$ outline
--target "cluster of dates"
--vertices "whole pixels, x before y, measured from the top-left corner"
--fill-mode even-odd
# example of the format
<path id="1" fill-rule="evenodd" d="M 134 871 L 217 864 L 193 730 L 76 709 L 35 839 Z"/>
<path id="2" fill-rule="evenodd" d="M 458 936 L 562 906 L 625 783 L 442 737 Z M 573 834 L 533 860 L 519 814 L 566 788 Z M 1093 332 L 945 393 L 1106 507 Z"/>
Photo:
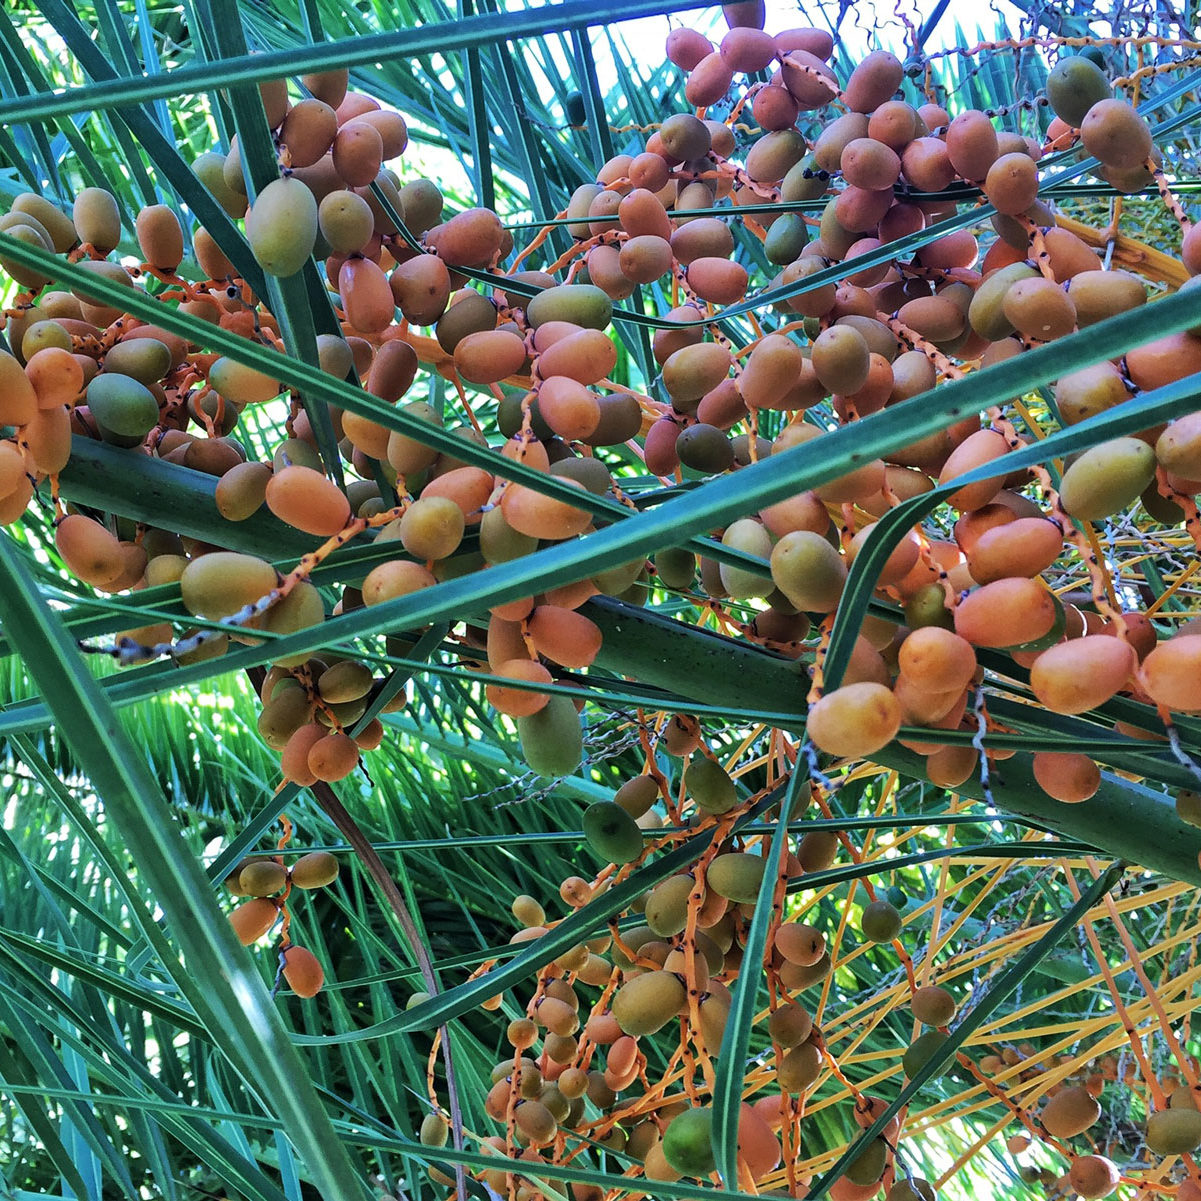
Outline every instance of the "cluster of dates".
<path id="1" fill-rule="evenodd" d="M 731 470 L 824 434 L 804 413 L 826 403 L 842 423 L 921 394 L 978 359 L 987 365 L 1147 301 L 1143 282 L 1102 262 L 1038 200 L 1040 143 L 996 128 L 987 114 L 897 100 L 904 66 L 885 50 L 867 55 L 841 86 L 829 65 L 830 36 L 807 28 L 774 35 L 736 23 L 718 47 L 689 29 L 672 32 L 667 56 L 689 73 L 685 95 L 698 108 L 727 103 L 736 74 L 774 70 L 720 120 L 682 112 L 663 121 L 640 153 L 612 158 L 569 201 L 568 283 L 539 270 L 504 272 L 513 239 L 493 212 L 474 208 L 442 220 L 442 196 L 428 179 L 402 183 L 389 167 L 408 143 L 404 119 L 347 87 L 344 72 L 305 77 L 295 103 L 284 80 L 261 86 L 282 172 L 250 201 L 238 149 L 203 155 L 195 169 L 227 213 L 245 219 L 247 242 L 265 273 L 288 277 L 321 255 L 342 331 L 318 338 L 320 365 L 336 378 L 357 378 L 381 403 L 401 405 L 426 365 L 496 399 L 502 458 L 467 462 L 354 412 L 330 413 L 345 463 L 359 478 L 339 486 L 308 415 L 294 403 L 271 461 L 252 460 L 236 433 L 240 412 L 280 396 L 279 381 L 75 291 L 48 291 L 49 277 L 9 264 L 30 297 L 9 315 L 2 420 L 14 429 L 0 456 L 10 521 L 24 510 L 38 481 L 67 469 L 72 435 L 92 437 L 217 476 L 217 510 L 239 523 L 263 507 L 306 535 L 345 539 L 369 527 L 399 551 L 341 597 L 340 611 L 432 587 L 448 573 L 496 564 L 590 530 L 595 512 L 505 477 L 505 458 L 601 497 L 616 495 L 603 447 L 633 445 L 654 475 Z M 725 527 L 723 543 L 771 562 L 771 577 L 702 561 L 698 587 L 713 600 L 767 599 L 750 632 L 770 644 L 800 644 L 812 617 L 834 611 L 850 564 L 890 505 L 995 461 L 997 477 L 954 493 L 955 541 L 941 542 L 916 529 L 890 556 L 877 587 L 905 605 L 909 626 L 952 630 L 904 653 L 895 629 L 865 625 L 848 680 L 815 703 L 809 729 L 816 746 L 837 755 L 871 755 L 907 724 L 957 728 L 975 675 L 972 647 L 1013 648 L 1030 657 L 1037 697 L 1056 712 L 1084 712 L 1121 690 L 1169 709 L 1188 710 L 1201 642 L 1187 627 L 1163 645 L 1140 615 L 1065 613 L 1039 580 L 1063 555 L 1072 522 L 1108 517 L 1138 499 L 1166 521 L 1189 512 L 1201 472 L 1201 419 L 1196 415 L 1083 453 L 1040 505 L 1018 492 L 1031 473 L 1003 469 L 1022 442 L 1000 410 L 964 421 Z M 187 610 L 243 639 L 253 627 L 281 634 L 320 623 L 329 605 L 305 578 L 278 577 L 268 560 L 74 510 L 57 521 L 58 550 L 80 580 L 110 591 L 179 581 Z M 204 282 L 180 275 L 187 239 L 173 210 L 158 204 L 138 213 L 139 271 L 111 260 L 122 230 L 114 197 L 94 187 L 81 193 L 70 218 L 36 195 L 17 198 L 4 230 L 132 289 L 154 276 L 185 313 L 282 349 L 278 324 L 203 228 L 190 239 Z M 579 608 L 597 590 L 620 596 L 649 577 L 642 561 L 497 609 L 488 630 L 489 668 L 515 686 L 494 685 L 490 699 L 519 720 L 532 767 L 561 775 L 578 763 L 579 726 L 568 700 L 532 687 L 595 661 L 601 635 Z M 740 349 L 703 319 L 752 287 L 729 224 L 717 215 L 688 216 L 721 203 L 827 200 L 813 236 L 799 211 L 749 217 L 784 287 L 887 246 L 958 211 L 941 193 L 966 184 L 982 189 L 999 235 L 981 260 L 977 234 L 962 230 L 778 302 L 784 324 Z M 350 663 L 277 663 L 263 727 L 297 782 L 341 778 L 382 731 L 344 732 L 379 683 Z M 1059 144 L 1077 137 L 1108 177 L 1134 187 L 1158 172 L 1148 126 L 1087 55 L 1063 56 L 1047 83 Z M 1201 342 L 1185 332 L 1060 379 L 1055 392 L 1061 420 L 1075 422 L 1201 367 Z M 612 305 L 667 275 L 682 298 L 652 343 L 666 402 L 613 385 Z M 220 636 L 183 645 L 169 622 L 130 632 L 130 641 L 194 658 L 223 650 Z M 934 778 L 951 784 L 973 770 L 972 751 L 929 744 Z M 696 588 L 695 561 L 670 549 L 654 565 L 659 584 Z M 1045 761 L 1051 794 L 1079 801 L 1086 766 Z M 747 102 L 762 133 L 740 146 L 732 120 Z M 489 443 L 470 408 L 453 432 L 477 449 Z M 445 417 L 423 400 L 406 402 L 408 417 L 440 426 Z M 464 271 L 521 287 L 469 288 Z M 1190 226 L 1183 241 L 1186 266 L 1196 257 Z M 330 669 L 340 680 L 328 693 L 316 680 Z M 465 534 L 479 535 L 474 554 L 459 553 Z"/>
<path id="2" fill-rule="evenodd" d="M 237 145 L 200 156 L 194 168 L 269 277 L 319 272 L 338 322 L 314 347 L 323 371 L 406 415 L 406 433 L 351 410 L 328 410 L 341 464 L 325 461 L 312 414 L 274 378 L 89 295 L 0 256 L 24 295 L 9 311 L 0 374 L 0 521 L 17 521 L 44 480 L 55 503 L 57 551 L 78 579 L 108 593 L 174 584 L 197 627 L 162 621 L 123 636 L 125 661 L 170 653 L 184 663 L 395 599 L 589 533 L 601 501 L 621 502 L 617 447 L 637 454 L 652 477 L 733 472 L 960 377 L 1148 302 L 1143 280 L 1105 265 L 1039 198 L 1041 159 L 1077 144 L 1120 191 L 1165 185 L 1147 121 L 1114 91 L 1095 55 L 1062 55 L 1045 96 L 1055 115 L 1045 140 L 997 128 L 989 114 L 901 100 L 905 66 L 887 51 L 872 52 L 840 82 L 828 33 L 806 28 L 768 35 L 754 4 L 726 6 L 730 29 L 717 47 L 695 30 L 673 30 L 666 56 L 686 73 L 686 111 L 666 116 L 638 153 L 614 156 L 564 205 L 572 248 L 543 269 L 521 269 L 510 230 L 487 208 L 447 215 L 437 186 L 393 171 L 409 140 L 404 121 L 333 72 L 261 85 L 280 173 L 254 195 Z M 1000 408 L 961 419 L 831 481 L 729 522 L 717 537 L 767 566 L 759 573 L 672 549 L 502 605 L 462 637 L 466 654 L 489 672 L 488 701 L 516 721 L 529 766 L 549 776 L 574 772 L 584 752 L 578 709 L 566 694 L 539 690 L 598 661 L 602 631 L 581 609 L 597 593 L 638 601 L 652 586 L 753 612 L 742 634 L 784 655 L 810 654 L 878 520 L 897 503 L 991 465 L 997 474 L 951 492 L 952 537 L 916 528 L 892 550 L 875 586 L 905 611 L 905 627 L 867 619 L 839 686 L 814 692 L 806 732 L 816 748 L 840 758 L 871 757 L 910 726 L 929 729 L 929 740 L 906 739 L 935 783 L 953 789 L 980 769 L 978 747 L 938 742 L 938 732 L 977 728 L 978 650 L 1008 651 L 1047 710 L 1079 715 L 1122 693 L 1171 713 L 1197 711 L 1201 634 L 1189 623 L 1164 640 L 1146 616 L 1063 604 L 1043 578 L 1081 545 L 1075 524 L 1106 519 L 1139 502 L 1155 521 L 1195 527 L 1201 480 L 1201 413 L 1093 447 L 1069 463 L 1060 482 L 1005 462 L 1024 440 Z M 651 1092 L 639 1041 L 670 1027 L 706 1063 L 717 1053 L 753 905 L 765 884 L 763 848 L 724 838 L 690 870 L 660 883 L 641 903 L 646 924 L 582 944 L 543 973 L 526 1018 L 515 1021 L 485 1109 L 507 1129 L 488 1144 L 537 1162 L 566 1130 L 591 1134 L 657 1179 L 707 1176 L 714 1168 L 704 1079 L 680 1097 Z M 16 198 L 0 232 L 213 326 L 284 351 L 279 321 L 236 273 L 236 249 L 157 204 L 137 214 L 138 268 L 114 259 L 123 231 L 115 197 L 89 187 L 68 215 L 35 194 Z M 59 475 L 69 491 L 72 438 L 93 440 L 215 478 L 215 507 L 230 531 L 264 511 L 313 540 L 314 553 L 285 575 L 267 558 L 179 533 L 59 502 Z M 398 706 L 368 663 L 322 651 L 275 659 L 262 684 L 260 730 L 296 784 L 342 780 L 385 735 L 378 715 Z M 758 1099 L 743 1106 L 739 1157 L 753 1185 L 795 1156 L 799 1114 L 829 1059 L 800 993 L 831 970 L 823 932 L 777 914 L 767 956 L 776 989 L 765 1024 L 773 1048 Z M 1057 380 L 1058 419 L 1074 424 L 1201 369 L 1201 332 L 1173 334 Z M 662 793 L 658 781 L 641 775 L 583 820 L 593 846 L 617 868 L 644 857 Z M 651 346 L 659 376 L 645 395 L 615 381 L 614 308 L 655 284 L 674 297 Z M 690 724 L 671 723 L 663 736 L 700 822 L 721 823 L 743 803 Z M 832 1197 L 930 1198 L 930 1186 L 903 1171 L 897 1122 L 847 1169 Z M 236 872 L 234 925 L 245 943 L 272 929 L 298 870 L 262 860 Z M 367 534 L 395 551 L 331 603 L 306 573 L 348 541 Z M 1037 754 L 1034 775 L 1052 798 L 1084 802 L 1100 784 L 1099 766 L 1084 754 Z M 738 347 L 712 318 L 761 286 L 783 289 L 774 325 Z M 913 991 L 912 1016 L 930 1028 L 905 1053 L 910 1076 L 936 1049 L 957 1009 L 949 992 L 934 986 Z M 456 383 L 462 456 L 422 441 L 418 426 L 443 427 L 449 413 L 412 394 L 432 371 Z M 1195 1108 L 1173 1104 L 1148 1122 L 1148 1145 L 1163 1155 L 1201 1144 Z M 911 238 L 980 196 L 991 206 L 994 240 L 957 228 L 912 249 Z M 807 835 L 788 856 L 789 877 L 828 868 L 839 842 Z M 245 411 L 279 412 L 279 441 L 262 460 L 238 429 Z M 1051 1098 L 1040 1120 L 1052 1137 L 1086 1130 L 1069 1090 Z M 1071 1185 L 1088 1198 L 1113 1191 L 1117 1171 L 1077 1156 Z M 901 934 L 901 914 L 880 900 L 864 909 L 863 937 L 889 943 Z M 320 988 L 321 967 L 291 946 L 282 973 L 302 996 Z M 730 217 L 761 242 L 776 277 L 754 281 Z M 1201 239 L 1184 219 L 1180 258 L 1189 275 L 1201 272 Z M 535 901 L 520 907 L 523 940 L 546 932 L 545 913 Z M 572 879 L 562 898 L 578 908 L 596 888 Z M 884 1103 L 862 1096 L 853 1115 L 866 1128 Z M 447 1132 L 435 1115 L 422 1139 L 437 1145 Z M 579 986 L 601 990 L 583 1018 Z M 530 484 L 529 470 L 557 481 L 547 493 Z"/>

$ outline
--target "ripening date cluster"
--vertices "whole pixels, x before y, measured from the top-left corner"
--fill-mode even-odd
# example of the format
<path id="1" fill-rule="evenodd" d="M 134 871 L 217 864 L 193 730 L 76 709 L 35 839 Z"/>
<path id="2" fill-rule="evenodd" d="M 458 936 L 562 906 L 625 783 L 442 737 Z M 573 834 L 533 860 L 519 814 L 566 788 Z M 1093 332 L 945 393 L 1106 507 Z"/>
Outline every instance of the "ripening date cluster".
<path id="1" fill-rule="evenodd" d="M 1124 194 L 1156 188 L 1181 222 L 1179 286 L 1192 287 L 1201 269 L 1201 238 L 1170 192 L 1148 122 L 1111 81 L 1103 52 L 1062 46 L 1045 88 L 1050 127 L 1005 128 L 994 114 L 920 102 L 898 57 L 878 49 L 840 78 L 829 33 L 803 27 L 770 35 L 755 2 L 723 5 L 729 29 L 717 44 L 685 26 L 671 30 L 664 54 L 684 74 L 683 95 L 636 152 L 610 158 L 563 203 L 570 250 L 518 246 L 498 214 L 482 207 L 449 213 L 437 184 L 403 170 L 407 123 L 333 71 L 259 86 L 278 154 L 278 177 L 254 191 L 237 140 L 192 165 L 268 277 L 317 273 L 337 326 L 313 347 L 322 370 L 405 417 L 404 431 L 349 409 L 328 409 L 340 463 L 325 461 L 311 411 L 279 379 L 0 255 L 21 296 L 6 312 L 7 351 L 0 357 L 0 521 L 18 521 L 39 489 L 54 500 L 57 553 L 80 582 L 109 593 L 176 586 L 188 615 L 217 629 L 162 620 L 122 635 L 123 662 L 169 654 L 185 665 L 418 592 L 591 533 L 604 502 L 622 503 L 620 449 L 664 483 L 733 473 L 965 376 L 1149 303 L 1147 280 L 1110 266 L 1040 198 L 1048 162 L 1064 152 L 1096 159 L 1095 175 Z M 877 522 L 899 503 L 994 466 L 947 497 L 949 537 L 917 524 L 894 544 L 875 581 L 876 596 L 902 609 L 904 625 L 865 618 L 842 679 L 811 691 L 805 737 L 833 760 L 871 759 L 900 737 L 936 786 L 954 790 L 982 770 L 979 747 L 939 735 L 979 728 L 982 650 L 1007 655 L 1039 704 L 1055 714 L 1084 715 L 1120 695 L 1169 715 L 1200 711 L 1201 622 L 1183 622 L 1166 638 L 1145 613 L 1057 595 L 1048 582 L 1088 554 L 1078 526 L 1131 513 L 1199 535 L 1201 411 L 1090 447 L 1067 462 L 1055 485 L 1044 469 L 1006 465 L 1029 442 L 1006 407 L 966 416 L 829 481 L 728 521 L 713 537 L 765 565 L 759 573 L 672 547 L 464 618 L 452 633 L 495 710 L 514 721 L 528 767 L 550 778 L 574 773 L 585 753 L 578 705 L 553 684 L 604 659 L 603 637 L 585 607 L 598 594 L 641 605 L 656 591 L 724 611 L 741 637 L 788 658 L 813 658 Z M 714 1170 L 708 1090 L 755 902 L 765 886 L 765 846 L 723 828 L 747 802 L 685 714 L 663 724 L 658 746 L 676 761 L 685 815 L 720 833 L 710 851 L 640 899 L 641 924 L 584 943 L 542 972 L 483 1105 L 503 1130 L 484 1145 L 538 1163 L 583 1133 L 633 1159 L 648 1179 L 708 1178 Z M 30 192 L 15 199 L 0 230 L 85 272 L 273 350 L 286 350 L 278 319 L 238 274 L 226 232 L 184 227 L 168 205 L 145 206 L 135 217 L 140 267 L 121 264 L 122 214 L 112 193 L 87 187 L 68 214 Z M 739 1123 L 739 1163 L 750 1186 L 780 1187 L 782 1164 L 796 1155 L 804 1101 L 831 1063 L 806 997 L 832 970 L 824 932 L 777 906 L 765 962 L 774 990 L 763 1024 L 772 1047 Z M 261 684 L 259 730 L 289 780 L 303 786 L 344 780 L 387 735 L 381 717 L 404 706 L 372 662 L 325 650 L 274 659 Z M 211 477 L 218 523 L 209 539 L 60 501 L 75 438 Z M 1054 382 L 1054 417 L 1069 427 L 1201 370 L 1201 326 L 1129 349 Z M 286 938 L 288 892 L 332 883 L 338 862 L 314 852 L 286 870 L 281 859 L 249 859 L 230 877 L 236 934 L 249 945 L 283 922 L 281 976 L 303 998 L 321 989 L 321 964 Z M 618 874 L 655 853 L 669 783 L 648 770 L 581 815 L 589 846 Z M 896 1120 L 830 1190 L 835 1200 L 933 1198 L 931 1185 L 905 1172 Z M 619 356 L 611 325 L 653 285 L 672 298 L 650 343 L 657 376 L 642 391 L 614 379 Z M 934 983 L 912 990 L 911 1015 L 925 1029 L 899 1054 L 910 1077 L 936 1052 L 958 1012 L 953 993 Z M 1101 784 L 1100 766 L 1087 753 L 1034 754 L 1036 783 L 1062 804 L 1086 803 Z M 1055 1086 L 1033 1123 L 1060 1143 L 1085 1133 L 1101 1112 L 1087 1082 Z M 268 514 L 311 539 L 314 552 L 289 572 L 241 546 L 239 526 Z M 1176 1094 L 1146 1121 L 1146 1146 L 1161 1156 L 1201 1146 L 1201 1119 L 1189 1098 Z M 388 553 L 334 598 L 307 578 L 315 566 L 356 538 Z M 650 1093 L 645 1046 L 678 1038 L 693 1090 Z M 1107 1157 L 1071 1152 L 1070 1185 L 1081 1197 L 1107 1197 L 1120 1175 Z M 836 834 L 812 832 L 788 851 L 788 878 L 826 870 L 842 846 Z M 900 909 L 878 897 L 856 919 L 863 939 L 887 945 L 903 936 Z M 766 289 L 777 293 L 738 346 L 715 316 Z M 245 412 L 278 414 L 277 440 L 261 458 L 240 426 Z M 555 924 L 534 898 L 518 898 L 519 941 L 538 938 Z M 981 221 L 913 246 L 913 237 L 979 204 Z M 559 899 L 578 910 L 607 885 L 571 877 Z M 425 396 L 433 372 L 452 382 L 457 399 L 437 408 Z M 556 482 L 554 495 L 511 476 L 514 463 Z M 461 455 L 422 441 L 423 426 L 459 440 Z M 885 1102 L 861 1097 L 853 1118 L 866 1129 Z M 420 1140 L 440 1147 L 447 1124 L 432 1113 Z M 389 630 L 384 650 L 403 658 L 412 641 Z M 1201 823 L 1195 794 L 1180 794 L 1180 815 Z M 482 1176 L 503 1193 L 512 1181 L 500 1168 Z"/>

